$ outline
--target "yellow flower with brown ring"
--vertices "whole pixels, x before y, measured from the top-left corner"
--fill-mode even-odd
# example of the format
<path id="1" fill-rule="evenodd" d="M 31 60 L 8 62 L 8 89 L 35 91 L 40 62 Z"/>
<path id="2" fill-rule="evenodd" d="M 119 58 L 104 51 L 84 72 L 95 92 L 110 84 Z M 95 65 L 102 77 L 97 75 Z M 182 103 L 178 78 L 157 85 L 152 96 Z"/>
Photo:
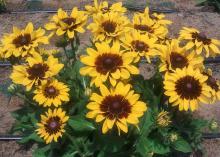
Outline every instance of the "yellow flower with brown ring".
<path id="1" fill-rule="evenodd" d="M 53 57 L 54 56 L 49 56 L 45 62 L 42 57 L 38 54 L 36 53 L 32 56 L 34 57 L 29 57 L 26 59 L 27 63 L 22 65 L 17 65 L 13 66 L 13 70 L 10 76 L 10 77 L 15 84 L 20 84 L 26 87 L 26 90 L 31 90 L 32 86 L 36 86 L 42 83 L 42 81 L 46 81 L 49 78 L 58 74 L 61 69 L 62 69 L 64 65 L 58 62 L 58 59 Z"/>
<path id="2" fill-rule="evenodd" d="M 87 16 L 84 11 L 79 11 L 77 7 L 74 7 L 70 15 L 66 12 L 60 8 L 58 11 L 58 13 L 52 17 L 51 22 L 50 22 L 44 26 L 48 30 L 52 30 L 57 36 L 61 36 L 65 34 L 71 39 L 74 38 L 75 34 L 78 33 L 84 33 L 85 31 L 83 27 L 86 24 L 87 20 Z"/>
<path id="3" fill-rule="evenodd" d="M 200 32 L 200 31 L 194 28 L 183 27 L 183 28 L 180 32 L 179 39 L 185 41 L 186 41 L 186 43 L 185 47 L 187 50 L 194 49 L 197 54 L 202 54 L 203 51 L 205 55 L 205 57 L 214 56 L 217 54 L 220 54 L 219 45 L 220 47 L 220 41 L 216 39 L 212 39 L 208 37 L 207 36 L 204 32 Z"/>
<path id="4" fill-rule="evenodd" d="M 166 45 L 162 45 L 159 47 L 158 47 L 160 51 L 159 50 L 159 55 L 161 63 L 160 63 L 159 67 L 159 71 L 162 72 L 167 72 L 165 73 L 173 72 L 178 68 L 182 69 L 183 68 L 189 66 L 189 65 L 195 68 L 201 68 L 203 65 L 204 58 L 202 56 L 198 56 L 195 52 L 188 52 L 185 48 L 181 47 L 180 46 L 180 41 L 176 39 L 172 39 L 169 43 L 169 41 L 166 42 Z"/>
<path id="5" fill-rule="evenodd" d="M 89 24 L 87 28 L 92 32 L 93 36 L 93 41 L 105 41 L 109 43 L 113 41 L 119 41 L 124 35 L 126 33 L 130 31 L 129 22 L 128 18 L 118 13 L 112 12 L 105 14 L 99 14 L 93 18 L 93 22 Z"/>
<path id="6" fill-rule="evenodd" d="M 131 74 L 135 75 L 139 73 L 139 69 L 132 63 L 136 54 L 133 52 L 125 52 L 121 50 L 121 46 L 118 42 L 114 42 L 112 46 L 105 42 L 101 42 L 103 43 L 96 43 L 95 45 L 96 49 L 88 48 L 87 47 L 87 51 L 88 55 L 82 55 L 80 59 L 82 63 L 86 65 L 86 66 L 81 68 L 80 70 L 80 74 L 85 76 L 86 75 L 90 76 L 92 79 L 90 85 L 94 84 L 98 87 L 102 84 L 108 80 L 114 86 L 116 85 L 116 81 L 120 79 L 120 80 L 124 80 L 129 79 Z"/>
<path id="7" fill-rule="evenodd" d="M 56 107 L 60 106 L 62 103 L 63 102 L 68 102 L 69 100 L 69 95 L 68 93 L 70 89 L 63 83 L 62 82 L 58 82 L 58 80 L 48 80 L 48 81 L 43 83 L 39 86 L 37 88 L 34 92 L 35 96 L 34 94 L 33 100 L 34 100 L 40 104 L 38 105 L 41 105 L 45 107 L 49 107 L 53 105 Z"/>
<path id="8" fill-rule="evenodd" d="M 165 91 L 164 94 L 169 97 L 169 103 L 171 103 L 173 107 L 174 106 L 179 106 L 180 111 L 184 110 L 186 111 L 190 109 L 192 111 L 196 110 L 201 102 L 207 104 L 209 103 L 209 100 L 211 96 L 210 89 L 206 83 L 208 77 L 204 75 L 202 75 L 199 69 L 193 69 L 193 67 L 189 66 L 182 69 L 177 69 L 174 73 L 170 73 L 166 75 L 165 74 L 164 87 Z"/>
<path id="9" fill-rule="evenodd" d="M 50 109 L 49 108 L 45 115 L 41 115 L 41 119 L 40 123 L 37 123 L 38 129 L 36 129 L 37 134 L 42 138 L 45 140 L 46 144 L 48 144 L 54 141 L 56 142 L 59 140 L 57 139 L 63 136 L 61 135 L 65 132 L 64 128 L 69 118 L 70 117 L 66 116 L 66 112 L 64 111 L 60 108 L 52 110 Z"/>
<path id="10" fill-rule="evenodd" d="M 34 30 L 34 27 L 32 23 L 30 21 L 26 27 L 25 29 L 20 29 L 16 27 L 13 27 L 13 33 L 7 34 L 3 36 L 2 40 L 1 40 L 4 51 L 1 52 L 1 56 L 4 58 L 8 58 L 12 56 L 17 57 L 24 57 L 32 55 L 35 53 L 35 49 L 44 44 L 49 44 L 49 39 L 46 35 L 45 37 L 45 30 L 41 28 Z"/>
<path id="11" fill-rule="evenodd" d="M 138 118 L 142 117 L 144 113 L 147 109 L 147 104 L 139 100 L 140 96 L 139 94 L 135 94 L 133 89 L 132 91 L 131 86 L 130 84 L 123 84 L 122 82 L 118 82 L 116 86 L 109 89 L 106 86 L 102 85 L 100 87 L 100 94 L 94 93 L 93 92 L 90 98 L 90 102 L 86 105 L 89 110 L 89 111 L 86 116 L 88 118 L 94 119 L 98 123 L 103 122 L 102 129 L 102 133 L 104 134 L 108 132 L 109 130 L 113 129 L 113 126 L 116 125 L 119 135 L 122 130 L 125 133 L 129 132 L 128 131 L 128 124 L 131 124 L 137 126 L 139 122 Z"/>
<path id="12" fill-rule="evenodd" d="M 136 56 L 134 62 L 138 62 L 139 61 L 141 57 L 145 57 L 150 64 L 150 61 L 151 63 L 150 58 L 154 57 L 159 54 L 158 53 L 157 46 L 158 48 L 157 40 L 158 42 L 157 38 L 153 37 L 149 37 L 149 36 L 145 34 L 141 34 L 141 33 L 137 31 L 133 31 L 130 33 L 125 34 L 124 38 L 122 38 L 122 44 L 121 44 L 127 51 L 131 51 L 136 53 Z"/>

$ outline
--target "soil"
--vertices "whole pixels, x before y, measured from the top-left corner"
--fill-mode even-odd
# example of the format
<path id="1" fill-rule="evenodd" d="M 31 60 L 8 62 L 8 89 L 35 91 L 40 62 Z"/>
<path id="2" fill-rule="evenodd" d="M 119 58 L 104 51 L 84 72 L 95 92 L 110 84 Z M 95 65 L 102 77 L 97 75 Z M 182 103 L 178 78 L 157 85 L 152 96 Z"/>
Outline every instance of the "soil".
<path id="1" fill-rule="evenodd" d="M 191 26 L 199 29 L 204 32 L 209 36 L 220 39 L 220 32 L 219 28 L 220 24 L 220 14 L 214 12 L 210 12 L 210 10 L 205 10 L 201 7 L 195 7 L 195 0 L 189 0 L 185 1 L 181 0 L 168 0 L 175 3 L 175 7 L 178 12 L 167 14 L 167 18 L 173 21 L 173 23 L 170 27 L 170 36 L 177 37 L 180 29 L 184 26 Z M 53 14 L 44 13 L 32 14 L 0 14 L 0 39 L 4 33 L 8 33 L 12 31 L 12 26 L 24 27 L 29 21 L 32 21 L 36 27 L 42 27 L 49 19 Z M 0 92 L 0 135 L 3 135 L 8 133 L 14 121 L 9 113 L 17 109 L 22 105 L 22 101 L 18 97 L 13 97 L 10 99 L 3 93 L 5 92 Z M 31 157 L 31 150 L 27 151 L 25 150 L 15 142 L 0 142 L 0 157 Z M 84 4 L 91 4 L 93 0 L 84 0 L 78 1 L 68 0 L 64 1 L 58 0 L 43 0 L 44 9 L 56 9 L 60 7 L 67 9 L 71 9 L 71 7 L 76 6 L 83 8 Z M 203 117 L 209 119 L 216 119 L 220 123 L 220 103 L 217 103 L 213 105 L 201 105 L 199 109 L 195 114 L 200 117 Z M 220 140 L 205 140 L 204 143 L 206 154 L 204 157 L 220 157 L 220 151 L 219 149 L 220 145 Z M 25 10 L 27 0 L 7 0 L 7 5 L 8 9 L 12 11 L 16 11 Z M 1 86 L 5 85 L 9 80 L 11 68 L 0 67 L 0 75 L 1 73 L 0 82 Z M 147 80 L 154 72 L 154 66 L 148 64 L 141 66 L 141 70 Z M 220 65 L 214 65 L 209 65 L 214 71 L 215 76 L 220 79 Z M 89 32 L 86 33 L 80 36 L 83 45 L 87 45 L 88 41 Z M 145 0 L 140 0 L 141 3 Z"/>

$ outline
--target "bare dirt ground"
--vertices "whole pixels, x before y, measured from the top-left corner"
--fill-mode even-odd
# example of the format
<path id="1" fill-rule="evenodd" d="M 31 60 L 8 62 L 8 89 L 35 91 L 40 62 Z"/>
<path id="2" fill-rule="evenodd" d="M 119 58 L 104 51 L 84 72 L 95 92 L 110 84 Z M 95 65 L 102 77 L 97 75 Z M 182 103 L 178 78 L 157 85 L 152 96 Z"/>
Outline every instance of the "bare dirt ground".
<path id="1" fill-rule="evenodd" d="M 220 39 L 220 14 L 212 12 L 205 11 L 200 7 L 195 7 L 195 3 L 194 0 L 168 0 L 175 3 L 175 8 L 179 11 L 171 14 L 167 14 L 167 18 L 173 21 L 173 23 L 170 27 L 170 36 L 177 37 L 180 29 L 184 26 L 191 26 L 199 29 L 202 31 L 206 32 L 209 36 Z M 53 14 L 41 13 L 36 14 L 0 14 L 0 39 L 4 33 L 8 33 L 12 31 L 12 26 L 24 27 L 29 21 L 32 21 L 36 27 L 42 27 L 48 20 Z M 7 134 L 11 127 L 14 121 L 9 112 L 16 110 L 21 104 L 22 106 L 22 101 L 16 97 L 14 97 L 9 101 L 8 97 L 1 93 L 0 94 L 0 135 Z M 0 142 L 0 157 L 31 157 L 31 151 L 26 151 L 14 142 Z M 92 3 L 92 0 L 83 0 L 79 1 L 69 0 L 61 1 L 63 0 L 43 0 L 44 9 L 55 9 L 61 7 L 67 9 L 71 9 L 74 5 L 83 8 L 84 4 Z M 220 103 L 213 105 L 201 105 L 200 109 L 195 114 L 198 116 L 204 117 L 208 119 L 216 119 L 220 123 Z M 207 152 L 204 157 L 220 157 L 220 140 L 207 140 L 203 142 Z M 8 8 L 13 11 L 18 10 L 25 10 L 25 0 L 7 0 Z M 0 85 L 4 84 L 8 79 L 11 69 L 9 68 L 4 68 L 0 67 Z M 214 71 L 215 76 L 220 79 L 220 65 L 209 65 Z M 148 78 L 151 73 L 152 75 L 153 67 L 148 65 L 144 68 L 144 74 L 148 76 Z M 81 36 L 81 40 L 84 46 L 88 41 L 88 32 Z"/>

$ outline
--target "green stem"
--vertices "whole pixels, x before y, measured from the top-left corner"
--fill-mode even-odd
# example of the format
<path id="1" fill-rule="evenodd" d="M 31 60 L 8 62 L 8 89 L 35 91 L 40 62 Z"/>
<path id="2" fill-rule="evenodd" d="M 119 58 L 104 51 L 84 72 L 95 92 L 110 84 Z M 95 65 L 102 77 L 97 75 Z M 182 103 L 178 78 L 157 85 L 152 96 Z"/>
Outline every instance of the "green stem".
<path id="1" fill-rule="evenodd" d="M 81 153 L 81 151 L 78 145 L 71 135 L 69 133 L 65 132 L 65 134 L 71 141 L 73 145 L 74 145 L 78 152 L 81 157 L 85 156 Z"/>
<path id="2" fill-rule="evenodd" d="M 69 59 L 66 49 L 66 47 L 63 47 L 64 52 L 67 59 Z"/>
<path id="3" fill-rule="evenodd" d="M 74 44 L 74 39 L 72 39 L 71 42 L 71 46 L 73 54 L 74 58 L 73 56 L 75 62 L 76 60 L 76 56 Z"/>
<path id="4" fill-rule="evenodd" d="M 15 95 L 22 99 L 35 106 L 36 105 L 25 96 L 19 93 L 16 93 Z"/>

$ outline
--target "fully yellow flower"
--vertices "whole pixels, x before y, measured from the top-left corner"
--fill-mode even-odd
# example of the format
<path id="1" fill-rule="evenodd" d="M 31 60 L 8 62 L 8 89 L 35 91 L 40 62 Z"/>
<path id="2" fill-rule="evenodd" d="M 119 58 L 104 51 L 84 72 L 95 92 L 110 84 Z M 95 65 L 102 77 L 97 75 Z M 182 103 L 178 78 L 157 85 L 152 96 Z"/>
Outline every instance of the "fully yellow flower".
<path id="1" fill-rule="evenodd" d="M 168 29 L 165 27 L 156 22 L 147 15 L 145 14 L 136 13 L 136 15 L 135 13 L 133 19 L 132 23 L 132 27 L 136 30 L 139 31 L 144 34 L 146 34 L 146 33 L 152 36 L 156 37 L 160 39 L 164 39 L 166 36 L 168 32 Z"/>
<path id="2" fill-rule="evenodd" d="M 126 33 L 130 30 L 128 18 L 118 13 L 112 12 L 105 14 L 99 14 L 93 18 L 93 23 L 89 24 L 87 28 L 92 32 L 94 37 L 93 40 L 96 41 L 106 41 L 109 43 L 112 41 L 119 41 L 124 35 Z"/>
<path id="3" fill-rule="evenodd" d="M 96 122 L 102 122 L 103 120 L 102 133 L 106 134 L 105 133 L 109 130 L 112 129 L 115 123 L 118 129 L 119 135 L 121 130 L 126 133 L 128 132 L 128 124 L 136 125 L 137 126 L 139 122 L 138 118 L 142 116 L 147 109 L 147 105 L 143 102 L 138 100 L 140 96 L 139 94 L 135 94 L 133 90 L 131 90 L 131 85 L 129 84 L 124 84 L 120 82 L 116 85 L 116 87 L 109 90 L 106 86 L 102 85 L 100 87 L 100 91 L 101 95 L 97 94 L 98 93 L 93 93 L 90 98 L 91 102 L 86 106 L 90 110 L 85 117 L 95 119 Z"/>
<path id="4" fill-rule="evenodd" d="M 195 52 L 190 52 L 190 53 L 184 48 L 180 47 L 180 42 L 176 39 L 174 39 L 170 41 L 172 42 L 167 42 L 166 45 L 164 45 L 160 46 L 160 58 L 161 62 L 159 71 L 162 72 L 172 72 L 179 68 L 181 69 L 190 65 L 196 68 L 199 67 L 203 66 L 203 60 L 204 60 L 202 56 L 198 56 Z"/>
<path id="5" fill-rule="evenodd" d="M 152 13 L 150 11 L 148 7 L 146 7 L 144 13 L 140 13 L 140 16 L 145 15 L 143 16 L 147 16 L 154 21 L 156 21 L 154 22 L 160 25 L 166 26 L 172 24 L 172 21 L 165 19 L 165 15 L 164 14 Z"/>
<path id="6" fill-rule="evenodd" d="M 210 102 L 211 104 L 217 102 L 215 101 L 220 100 L 220 84 L 219 80 L 218 80 L 212 76 L 212 70 L 210 69 L 206 70 L 206 71 L 204 70 L 203 74 L 209 77 L 208 78 L 206 81 L 207 84 L 210 88 L 211 93 L 212 97 L 211 96 Z"/>
<path id="7" fill-rule="evenodd" d="M 69 88 L 63 83 L 56 80 L 50 80 L 41 84 L 34 92 L 35 96 L 33 98 L 35 101 L 39 103 L 39 105 L 43 105 L 45 107 L 49 107 L 52 105 L 54 105 L 56 107 L 57 107 L 63 103 L 61 102 L 68 102 L 69 100 L 69 93 L 68 95 Z"/>
<path id="8" fill-rule="evenodd" d="M 195 50 L 197 54 L 202 54 L 200 53 L 204 52 L 206 57 L 213 56 L 217 55 L 215 54 L 220 54 L 220 51 L 218 47 L 220 46 L 220 41 L 215 39 L 208 38 L 205 33 L 201 32 L 200 33 L 197 29 L 184 27 L 183 28 L 180 32 L 180 34 L 179 39 L 182 40 L 186 41 L 187 43 L 185 46 L 186 50 L 193 49 Z"/>
<path id="9" fill-rule="evenodd" d="M 139 58 L 145 56 L 149 63 L 150 62 L 150 58 L 156 56 L 158 53 L 156 49 L 156 48 L 158 45 L 156 44 L 157 40 L 157 38 L 151 37 L 145 34 L 141 34 L 137 31 L 133 31 L 133 32 L 125 34 L 125 36 L 122 40 L 122 44 L 125 48 L 127 50 L 131 52 L 135 52 L 136 54 L 135 61 L 133 62 L 137 62 L 141 59 Z"/>
<path id="10" fill-rule="evenodd" d="M 179 106 L 179 110 L 181 111 L 183 110 L 187 111 L 189 109 L 193 111 L 197 109 L 200 102 L 207 103 L 205 104 L 209 103 L 209 100 L 211 96 L 210 92 L 210 88 L 207 86 L 206 82 L 208 78 L 207 76 L 201 74 L 200 70 L 198 69 L 194 70 L 191 66 L 186 67 L 182 69 L 178 68 L 174 73 L 170 73 L 167 75 L 165 77 L 164 83 L 165 95 L 169 97 L 169 103 L 172 103 L 172 106 Z"/>
<path id="11" fill-rule="evenodd" d="M 77 32 L 80 33 L 84 33 L 85 31 L 83 27 L 86 24 L 87 20 L 87 16 L 84 11 L 78 11 L 78 8 L 76 7 L 74 7 L 71 12 L 70 16 L 64 11 L 60 8 L 58 11 L 57 15 L 54 15 L 51 20 L 51 22 L 45 25 L 45 28 L 48 30 L 53 30 L 56 35 L 59 36 L 66 34 L 70 39 L 74 38 L 74 37 Z"/>
<path id="12" fill-rule="evenodd" d="M 50 108 L 48 111 L 45 115 L 41 115 L 41 122 L 39 123 L 37 123 L 38 128 L 36 131 L 39 136 L 44 139 L 47 144 L 51 143 L 53 141 L 57 142 L 59 137 L 62 137 L 62 135 L 65 131 L 64 128 L 69 118 L 70 117 L 66 116 L 66 112 L 64 111 L 60 108 L 52 110 Z"/>
<path id="13" fill-rule="evenodd" d="M 48 44 L 48 37 L 43 34 L 45 34 L 45 30 L 41 28 L 34 30 L 34 27 L 32 23 L 28 23 L 28 24 L 25 29 L 21 30 L 19 28 L 15 27 L 13 27 L 13 33 L 4 35 L 2 41 L 2 45 L 5 51 L 3 52 L 2 53 L 2 54 L 4 58 L 8 58 L 12 56 L 17 57 L 22 56 L 20 57 L 24 57 L 30 55 L 31 55 L 35 52 L 35 48 L 43 44 Z"/>
<path id="14" fill-rule="evenodd" d="M 116 80 L 123 79 L 123 80 L 128 79 L 130 78 L 130 74 L 139 74 L 139 72 L 138 68 L 131 64 L 135 56 L 134 52 L 125 52 L 120 49 L 120 44 L 117 42 L 113 43 L 112 47 L 110 47 L 108 43 L 104 42 L 101 43 L 96 43 L 95 45 L 97 49 L 97 50 L 90 48 L 87 49 L 87 51 L 88 55 L 85 55 L 81 56 L 81 62 L 87 66 L 81 68 L 80 70 L 80 74 L 83 75 L 87 75 L 91 77 L 92 77 L 91 84 L 91 85 L 95 84 L 97 87 L 104 83 L 105 81 L 109 80 L 114 87 L 116 84 Z"/>
<path id="15" fill-rule="evenodd" d="M 110 7 L 107 1 L 100 2 L 100 4 L 98 4 L 98 0 L 94 0 L 94 6 L 86 5 L 85 8 L 88 14 L 91 15 L 97 15 L 99 13 L 103 14 L 111 12 L 125 13 L 127 10 L 126 8 L 122 6 L 122 2 L 114 3 Z"/>
<path id="16" fill-rule="evenodd" d="M 47 60 L 48 61 L 44 61 L 40 55 L 36 53 L 33 57 L 28 57 L 27 60 L 27 64 L 21 65 L 17 65 L 13 66 L 13 70 L 11 75 L 10 77 L 14 83 L 19 84 L 26 86 L 26 90 L 30 90 L 31 89 L 33 85 L 38 85 L 50 77 L 57 75 L 64 65 L 59 63 L 57 58 L 52 57 L 54 56 L 49 56 Z"/>

